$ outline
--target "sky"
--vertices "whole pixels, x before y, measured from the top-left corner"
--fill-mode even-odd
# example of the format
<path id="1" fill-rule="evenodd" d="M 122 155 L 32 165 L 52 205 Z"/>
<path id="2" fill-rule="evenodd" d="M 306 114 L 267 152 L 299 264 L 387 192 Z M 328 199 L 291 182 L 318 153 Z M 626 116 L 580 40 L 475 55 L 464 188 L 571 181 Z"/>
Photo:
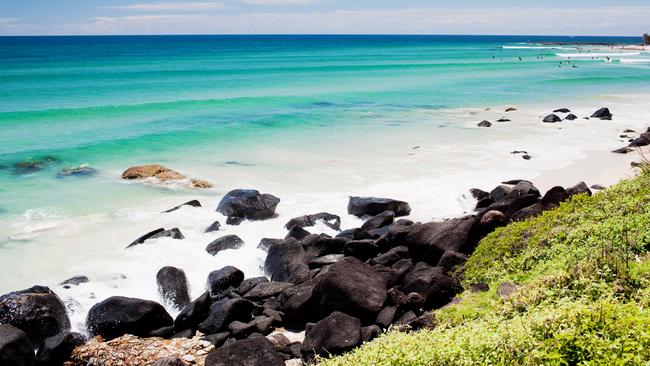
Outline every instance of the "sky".
<path id="1" fill-rule="evenodd" d="M 466 0 L 441 1 L 433 0 L 227 0 L 180 0 L 160 1 L 138 0 L 0 0 L 0 35 L 81 35 L 132 34 L 136 35 L 155 34 L 466 34 L 549 35 L 600 35 L 637 36 L 650 31 L 650 0 L 623 0 L 613 1 L 591 0 L 536 1 L 494 0 L 490 1 Z"/>

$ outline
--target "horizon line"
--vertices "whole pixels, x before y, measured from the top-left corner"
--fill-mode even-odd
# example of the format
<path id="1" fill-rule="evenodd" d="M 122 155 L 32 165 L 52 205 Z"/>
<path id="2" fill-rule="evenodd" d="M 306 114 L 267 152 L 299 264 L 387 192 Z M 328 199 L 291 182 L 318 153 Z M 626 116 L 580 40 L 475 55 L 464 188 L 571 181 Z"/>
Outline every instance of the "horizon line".
<path id="1" fill-rule="evenodd" d="M 628 38 L 643 38 L 643 33 L 638 36 L 628 35 L 584 35 L 548 34 L 484 34 L 440 33 L 435 34 L 415 33 L 190 33 L 176 34 L 162 33 L 160 34 L 32 34 L 0 35 L 0 38 L 13 37 L 155 37 L 194 36 L 421 36 L 425 37 L 430 36 L 467 36 L 490 37 L 504 36 L 515 37 L 567 37 L 571 38 L 586 37 L 605 37 Z"/>

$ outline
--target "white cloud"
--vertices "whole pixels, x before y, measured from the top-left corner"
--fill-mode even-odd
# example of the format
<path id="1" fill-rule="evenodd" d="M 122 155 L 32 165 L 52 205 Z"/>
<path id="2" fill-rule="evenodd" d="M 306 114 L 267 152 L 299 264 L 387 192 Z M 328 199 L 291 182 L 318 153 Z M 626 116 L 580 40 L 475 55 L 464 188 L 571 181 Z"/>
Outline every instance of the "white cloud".
<path id="1" fill-rule="evenodd" d="M 117 6 L 105 7 L 108 9 L 135 11 L 195 11 L 216 10 L 224 8 L 224 4 L 220 2 L 159 2 L 157 3 L 145 3 Z"/>
<path id="2" fill-rule="evenodd" d="M 314 2 L 314 0 L 243 0 L 244 3 L 254 5 L 296 5 L 309 4 Z"/>

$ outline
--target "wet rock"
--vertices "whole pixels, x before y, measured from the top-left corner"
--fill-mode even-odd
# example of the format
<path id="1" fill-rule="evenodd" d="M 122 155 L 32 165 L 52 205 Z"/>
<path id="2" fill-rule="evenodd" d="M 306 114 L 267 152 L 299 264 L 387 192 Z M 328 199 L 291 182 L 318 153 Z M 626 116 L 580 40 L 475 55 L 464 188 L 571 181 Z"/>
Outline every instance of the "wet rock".
<path id="1" fill-rule="evenodd" d="M 478 221 L 476 217 L 471 216 L 462 218 L 454 219 L 441 222 L 435 222 L 424 224 L 414 224 L 405 239 L 411 258 L 416 258 L 421 261 L 424 261 L 435 266 L 446 249 L 468 254 L 472 252 L 475 246 L 478 241 L 475 237 L 475 226 Z"/>
<path id="2" fill-rule="evenodd" d="M 245 219 L 244 217 L 228 216 L 226 222 L 227 225 L 236 226 L 240 225 Z"/>
<path id="3" fill-rule="evenodd" d="M 411 209 L 409 204 L 405 202 L 397 200 L 385 198 L 363 197 L 350 197 L 348 205 L 348 213 L 360 217 L 367 215 L 377 215 L 386 211 L 393 211 L 396 217 L 406 216 L 410 214 Z"/>
<path id="4" fill-rule="evenodd" d="M 10 324 L 20 329 L 26 333 L 33 344 L 38 345 L 46 338 L 70 329 L 70 321 L 66 312 L 65 306 L 58 296 L 47 287 L 39 286 L 35 286 L 25 290 L 13 292 L 0 296 L 0 324 Z"/>
<path id="5" fill-rule="evenodd" d="M 168 213 L 173 212 L 185 206 L 194 207 L 202 207 L 201 203 L 197 200 L 192 200 L 172 208 L 162 212 L 164 213 Z"/>
<path id="6" fill-rule="evenodd" d="M 443 268 L 437 267 L 431 267 L 421 262 L 414 267 L 413 271 L 407 274 L 404 280 L 403 292 L 408 293 L 414 292 L 423 296 L 428 307 L 438 308 L 450 302 L 459 290 L 459 287 L 455 280 L 444 274 Z"/>
<path id="7" fill-rule="evenodd" d="M 487 128 L 492 126 L 492 123 L 486 120 L 484 120 L 480 122 L 476 125 L 479 127 L 485 127 Z"/>
<path id="8" fill-rule="evenodd" d="M 82 165 L 82 166 L 66 168 L 62 170 L 57 174 L 57 178 L 78 177 L 90 177 L 96 175 L 97 173 L 96 169 L 86 165 Z"/>
<path id="9" fill-rule="evenodd" d="M 497 119 L 496 122 L 501 122 L 499 123 L 507 122 L 511 122 L 511 120 L 506 118 L 499 118 L 501 119 Z"/>
<path id="10" fill-rule="evenodd" d="M 219 230 L 221 226 L 220 222 L 217 220 L 216 220 L 207 228 L 205 229 L 204 233 L 206 233 L 215 232 Z"/>
<path id="11" fill-rule="evenodd" d="M 565 108 L 559 108 L 561 109 L 557 109 L 552 112 L 554 113 L 570 113 L 571 111 L 569 109 Z"/>
<path id="12" fill-rule="evenodd" d="M 361 226 L 361 230 L 369 231 L 375 229 L 376 229 L 392 224 L 394 221 L 395 216 L 394 212 L 390 211 L 386 211 L 375 216 L 370 218 Z"/>
<path id="13" fill-rule="evenodd" d="M 160 269 L 156 276 L 156 279 L 159 293 L 163 301 L 178 309 L 182 309 L 190 303 L 190 299 L 187 279 L 183 270 L 171 266 L 167 266 Z"/>
<path id="14" fill-rule="evenodd" d="M 344 255 L 347 257 L 354 257 L 364 262 L 369 259 L 377 255 L 379 251 L 379 247 L 375 243 L 373 240 L 361 240 L 357 241 L 350 241 L 345 243 L 344 250 Z"/>
<path id="15" fill-rule="evenodd" d="M 548 123 L 552 123 L 561 122 L 562 120 L 561 118 L 554 114 L 549 114 L 551 115 L 547 115 L 543 120 L 543 122 Z"/>
<path id="16" fill-rule="evenodd" d="M 435 328 L 435 313 L 428 311 L 430 312 L 425 312 L 421 315 L 415 319 L 409 322 L 408 325 L 412 330 L 416 330 L 427 329 L 431 330 Z"/>
<path id="17" fill-rule="evenodd" d="M 304 249 L 307 256 L 312 257 L 322 256 L 332 254 L 343 254 L 345 244 L 351 239 L 341 237 L 333 238 L 330 237 L 325 234 L 320 235 L 311 235 L 303 239 L 300 243 Z"/>
<path id="18" fill-rule="evenodd" d="M 88 313 L 86 321 L 86 325 L 89 333 L 92 337 L 99 335 L 108 340 L 116 338 L 126 334 L 129 334 L 141 337 L 147 337 L 152 332 L 162 328 L 168 327 L 173 325 L 173 319 L 165 310 L 163 306 L 155 302 L 146 300 L 116 296 L 107 299 L 93 306 Z"/>
<path id="19" fill-rule="evenodd" d="M 216 239 L 209 244 L 207 246 L 205 250 L 210 254 L 214 256 L 218 253 L 224 250 L 231 249 L 239 249 L 244 246 L 244 241 L 236 235 L 229 235 Z"/>
<path id="20" fill-rule="evenodd" d="M 34 347 L 26 333 L 19 329 L 9 324 L 0 324 L 0 365 L 15 366 L 32 366 L 35 360 Z"/>
<path id="21" fill-rule="evenodd" d="M 517 109 L 512 107 L 510 107 L 506 109 L 505 112 L 508 112 L 517 111 Z"/>
<path id="22" fill-rule="evenodd" d="M 210 293 L 206 292 L 189 304 L 184 307 L 174 321 L 174 328 L 176 332 L 184 331 L 189 329 L 194 330 L 198 329 L 198 324 L 207 318 L 209 314 L 210 307 L 212 303 Z"/>
<path id="23" fill-rule="evenodd" d="M 585 194 L 589 196 L 593 195 L 591 191 L 588 187 L 585 182 L 580 182 L 574 186 L 567 188 L 566 189 L 567 195 L 572 196 L 580 194 Z"/>
<path id="24" fill-rule="evenodd" d="M 17 162 L 18 163 L 13 164 L 13 172 L 18 175 L 29 174 L 37 172 L 44 169 L 51 164 L 60 163 L 60 160 L 58 158 L 51 156 L 45 156 L 45 157 Z"/>
<path id="25" fill-rule="evenodd" d="M 80 284 L 89 282 L 89 278 L 86 276 L 77 276 L 70 278 L 60 283 L 61 286 L 66 286 L 66 285 L 70 286 L 75 285 L 73 286 L 77 286 Z"/>
<path id="26" fill-rule="evenodd" d="M 242 296 L 244 295 L 257 286 L 258 284 L 263 283 L 269 282 L 267 278 L 265 277 L 255 277 L 253 278 L 246 279 L 238 286 L 237 291 L 237 293 Z"/>
<path id="27" fill-rule="evenodd" d="M 235 299 L 225 298 L 211 304 L 208 318 L 199 324 L 198 330 L 205 334 L 212 334 L 228 330 L 228 325 L 234 321 L 249 322 L 252 318 L 252 313 L 255 309 L 255 305 L 251 301 L 239 298 Z"/>
<path id="28" fill-rule="evenodd" d="M 390 266 L 402 259 L 409 257 L 409 252 L 407 246 L 398 246 L 391 249 L 387 252 L 373 259 L 372 262 L 374 264 L 380 264 L 386 266 Z"/>
<path id="29" fill-rule="evenodd" d="M 566 116 L 565 119 L 566 120 L 572 121 L 578 119 L 578 117 L 577 116 L 573 114 L 570 114 Z"/>
<path id="30" fill-rule="evenodd" d="M 165 230 L 164 228 L 159 228 L 144 235 L 140 237 L 131 243 L 127 248 L 130 248 L 137 245 L 143 244 L 145 241 L 150 240 L 167 237 L 172 239 L 181 240 L 185 238 L 178 228 L 174 228 L 169 230 Z"/>
<path id="31" fill-rule="evenodd" d="M 602 120 L 611 120 L 613 116 L 609 110 L 608 108 L 602 108 L 598 110 L 591 115 L 591 118 L 598 118 Z"/>
<path id="32" fill-rule="evenodd" d="M 243 298 L 253 301 L 259 301 L 271 297 L 278 295 L 287 289 L 294 285 L 290 283 L 274 282 L 262 282 L 257 285 L 252 289 L 245 294 Z"/>
<path id="33" fill-rule="evenodd" d="M 332 265 L 326 273 L 320 275 L 313 290 L 313 297 L 316 308 L 323 317 L 335 311 L 344 311 L 367 322 L 374 321 L 386 298 L 386 284 L 376 271 L 354 258 L 349 257 L 344 260 Z"/>
<path id="34" fill-rule="evenodd" d="M 84 336 L 78 333 L 65 331 L 50 338 L 45 339 L 39 348 L 36 356 L 37 360 L 37 365 L 47 366 L 52 365 L 61 365 L 66 361 L 67 361 L 75 348 L 84 344 L 86 340 Z"/>
<path id="35" fill-rule="evenodd" d="M 236 289 L 241 284 L 244 279 L 244 273 L 240 270 L 232 266 L 227 266 L 212 272 L 208 276 L 207 286 L 211 297 L 214 299 L 219 298 L 227 291 Z"/>
<path id="36" fill-rule="evenodd" d="M 361 344 L 361 320 L 341 312 L 336 311 L 320 321 L 307 327 L 302 351 L 309 355 L 319 355 L 323 356 L 330 355 L 338 355 L 350 350 Z"/>
<path id="37" fill-rule="evenodd" d="M 261 220 L 270 218 L 274 216 L 276 207 L 280 203 L 280 199 L 270 194 L 262 194 L 256 190 L 236 189 L 226 194 L 220 202 L 217 208 L 217 212 L 229 217 L 233 217 L 244 218 L 254 220 Z"/>
<path id="38" fill-rule="evenodd" d="M 292 219 L 284 226 L 289 230 L 295 227 L 301 227 L 299 228 L 311 227 L 315 225 L 319 222 L 336 231 L 340 231 L 341 219 L 339 216 L 325 212 L 321 212 L 316 214 L 306 215 Z"/>
<path id="39" fill-rule="evenodd" d="M 532 158 L 532 156 L 527 154 L 523 155 L 522 154 L 522 158 L 525 160 L 531 160 Z"/>
<path id="40" fill-rule="evenodd" d="M 522 221 L 541 215 L 545 209 L 545 205 L 541 203 L 536 203 L 520 210 L 515 212 L 511 217 L 511 221 Z"/>
<path id="41" fill-rule="evenodd" d="M 495 188 L 489 193 L 489 198 L 496 202 L 502 199 L 512 191 L 512 188 L 508 186 L 504 185 L 500 185 Z"/>
<path id="42" fill-rule="evenodd" d="M 303 282 L 309 278 L 308 258 L 302 246 L 295 239 L 289 239 L 274 244 L 269 248 L 267 256 L 265 260 L 264 268 L 267 275 L 274 281 L 283 282 L 298 283 Z"/>
<path id="43" fill-rule="evenodd" d="M 212 352 L 208 355 L 205 361 L 205 366 L 285 366 L 284 361 L 276 351 L 272 343 L 263 336 L 255 334 L 249 338 L 228 343 Z"/>
<path id="44" fill-rule="evenodd" d="M 318 268 L 336 263 L 340 261 L 345 257 L 344 254 L 330 254 L 320 257 L 316 257 L 311 259 L 309 263 L 309 267 L 312 268 Z"/>
<path id="45" fill-rule="evenodd" d="M 310 233 L 304 229 L 298 226 L 293 226 L 289 231 L 285 238 L 286 239 L 292 238 L 299 241 L 300 241 L 311 234 Z"/>
<path id="46" fill-rule="evenodd" d="M 284 242 L 285 239 L 262 238 L 258 244 L 257 248 L 266 251 L 268 251 L 272 245 L 278 244 Z"/>
<path id="47" fill-rule="evenodd" d="M 489 193 L 477 188 L 474 188 L 470 189 L 470 193 L 471 193 L 473 198 L 477 200 L 479 200 L 489 197 Z"/>

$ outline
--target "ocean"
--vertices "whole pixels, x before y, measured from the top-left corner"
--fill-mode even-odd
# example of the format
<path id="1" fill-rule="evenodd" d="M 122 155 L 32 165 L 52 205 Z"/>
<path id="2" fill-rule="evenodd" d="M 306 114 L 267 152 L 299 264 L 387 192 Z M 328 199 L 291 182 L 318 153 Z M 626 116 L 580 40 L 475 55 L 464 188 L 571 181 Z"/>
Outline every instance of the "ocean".
<path id="1" fill-rule="evenodd" d="M 584 44 L 636 44 L 641 39 L 625 37 L 443 36 L 268 36 L 0 37 L 0 293 L 38 284 L 51 285 L 67 302 L 79 327 L 89 306 L 107 296 L 124 295 L 157 299 L 155 274 L 164 264 L 182 267 L 192 282 L 193 296 L 200 295 L 208 272 L 232 263 L 250 275 L 260 275 L 264 254 L 256 245 L 263 236 L 285 237 L 284 223 L 294 216 L 324 211 L 340 214 L 349 228 L 360 222 L 345 213 L 348 195 L 383 195 L 411 201 L 416 220 L 457 216 L 471 211 L 473 202 L 465 190 L 479 184 L 487 188 L 502 179 L 534 177 L 545 169 L 560 168 L 584 156 L 584 150 L 620 146 L 617 132 L 626 127 L 650 126 L 647 115 L 637 110 L 650 93 L 650 52 Z M 281 197 L 277 218 L 262 222 L 247 222 L 238 227 L 223 227 L 219 233 L 204 234 L 202 230 L 217 218 L 225 225 L 225 219 L 214 211 L 221 196 L 233 188 L 255 188 Z M 209 190 L 123 181 L 119 176 L 127 167 L 157 162 L 189 176 L 209 180 L 216 186 Z M 555 107 L 570 107 L 584 117 L 606 104 L 612 108 L 619 124 L 598 124 L 582 119 L 562 127 L 541 125 L 541 117 Z M 181 241 L 164 239 L 133 249 L 123 249 L 138 236 L 159 227 L 179 227 L 188 239 Z M 217 236 L 235 233 L 245 239 L 245 248 L 209 256 L 203 248 Z M 97 174 L 87 177 L 59 177 L 60 170 L 83 165 L 94 168 Z M 56 284 L 74 275 L 88 275 L 90 283 L 66 290 Z M 169 215 L 159 212 L 196 197 L 204 208 L 185 208 Z M 483 119 L 495 120 L 504 116 L 513 120 L 484 130 L 475 125 Z M 19 162 L 43 160 L 42 170 L 20 169 Z M 509 153 L 516 149 L 530 150 L 533 160 L 526 161 Z M 508 114 L 504 108 L 513 106 L 519 111 Z"/>

